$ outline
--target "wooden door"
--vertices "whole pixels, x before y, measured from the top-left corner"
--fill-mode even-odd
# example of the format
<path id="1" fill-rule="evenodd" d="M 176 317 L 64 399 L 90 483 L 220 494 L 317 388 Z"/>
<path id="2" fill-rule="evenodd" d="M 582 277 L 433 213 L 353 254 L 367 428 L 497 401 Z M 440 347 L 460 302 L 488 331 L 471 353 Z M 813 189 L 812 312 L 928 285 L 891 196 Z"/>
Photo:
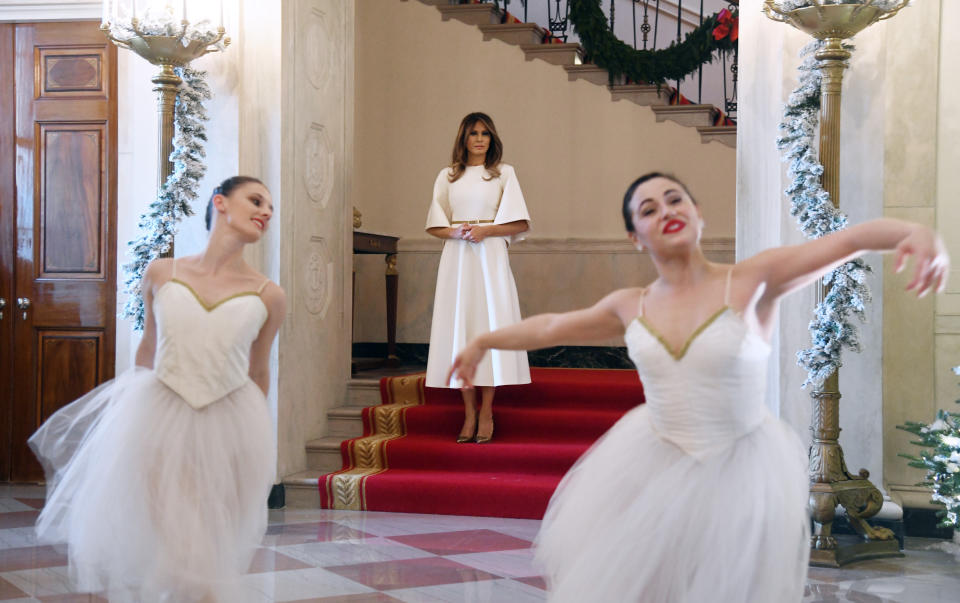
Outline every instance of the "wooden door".
<path id="1" fill-rule="evenodd" d="M 12 435 L 13 363 L 13 316 L 12 309 L 14 294 L 13 268 L 14 262 L 14 213 L 15 197 L 14 174 L 14 87 L 10 85 L 0 85 L 0 306 L 0 351 L 0 481 L 7 481 L 10 476 Z M 14 26 L 10 24 L 0 24 L 0 82 L 13 82 L 14 62 Z"/>
<path id="2" fill-rule="evenodd" d="M 11 480 L 21 482 L 42 480 L 42 470 L 25 443 L 28 437 L 51 413 L 113 376 L 115 349 L 116 279 L 116 48 L 104 38 L 95 22 L 16 24 L 15 28 L 15 174 L 16 196 L 14 277 L 15 301 L 7 306 L 13 317 L 13 402 Z"/>

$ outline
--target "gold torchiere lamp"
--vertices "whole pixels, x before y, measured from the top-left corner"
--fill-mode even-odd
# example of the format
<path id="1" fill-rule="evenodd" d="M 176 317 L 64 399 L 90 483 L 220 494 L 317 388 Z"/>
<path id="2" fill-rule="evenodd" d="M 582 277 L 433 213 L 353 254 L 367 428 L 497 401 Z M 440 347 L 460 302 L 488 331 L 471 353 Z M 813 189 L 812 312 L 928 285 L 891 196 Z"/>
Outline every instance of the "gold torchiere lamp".
<path id="1" fill-rule="evenodd" d="M 173 69 L 188 65 L 192 60 L 211 52 L 224 50 L 231 40 L 225 36 L 223 17 L 223 0 L 178 0 L 103 0 L 102 24 L 100 28 L 109 39 L 119 47 L 131 50 L 161 70 L 151 80 L 155 85 L 154 91 L 158 93 L 159 141 L 157 194 L 174 169 L 170 157 L 173 150 L 174 124 L 174 109 L 179 87 L 182 81 Z M 173 257 L 172 245 L 164 257 Z"/>
<path id="2" fill-rule="evenodd" d="M 848 472 L 839 442 L 839 376 L 835 373 L 813 394 L 814 408 L 810 427 L 813 438 L 809 454 L 810 488 L 810 510 L 816 526 L 811 539 L 811 565 L 834 567 L 862 559 L 902 555 L 891 530 L 869 526 L 866 520 L 880 511 L 883 501 L 881 493 L 869 480 L 869 473 L 864 469 L 855 477 Z M 843 71 L 851 54 L 841 43 L 876 22 L 893 17 L 910 0 L 811 0 L 799 8 L 789 8 L 802 3 L 779 0 L 764 0 L 764 13 L 772 20 L 785 22 L 825 43 L 814 55 L 819 60 L 822 74 L 821 94 L 819 158 L 824 168 L 822 183 L 835 205 L 839 206 L 840 110 Z M 863 538 L 851 545 L 841 546 L 831 531 L 837 505 L 843 505 L 852 526 Z M 817 291 L 822 300 L 825 290 L 821 282 Z"/>

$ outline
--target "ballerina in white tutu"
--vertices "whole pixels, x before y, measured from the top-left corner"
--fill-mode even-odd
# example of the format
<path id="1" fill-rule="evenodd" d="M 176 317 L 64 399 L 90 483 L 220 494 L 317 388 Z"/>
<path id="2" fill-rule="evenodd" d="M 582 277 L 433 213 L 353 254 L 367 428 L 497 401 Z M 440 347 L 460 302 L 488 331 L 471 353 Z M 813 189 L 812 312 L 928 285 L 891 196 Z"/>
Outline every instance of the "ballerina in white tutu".
<path id="1" fill-rule="evenodd" d="M 470 384 L 477 364 L 489 349 L 525 350 L 623 335 L 644 387 L 646 403 L 625 414 L 569 471 L 553 496 L 536 542 L 536 558 L 545 572 L 553 601 L 603 601 L 661 603 L 711 602 L 738 603 L 801 601 L 809 551 L 808 488 L 805 451 L 793 430 L 770 414 L 763 401 L 770 341 L 780 298 L 817 280 L 828 271 L 868 251 L 896 251 L 898 271 L 911 254 L 917 267 L 908 288 L 921 294 L 943 290 L 950 263 L 939 237 L 928 227 L 890 219 L 870 221 L 801 245 L 770 249 L 730 267 L 707 262 L 699 244 L 703 224 L 701 212 L 683 184 L 673 178 L 652 172 L 635 181 L 624 196 L 623 213 L 628 235 L 639 248 L 648 250 L 659 275 L 649 286 L 616 290 L 592 307 L 563 314 L 544 314 L 475 338 L 456 359 L 449 373 Z"/>
<path id="2" fill-rule="evenodd" d="M 276 456 L 272 424 L 265 397 L 269 384 L 269 352 L 285 312 L 284 290 L 250 267 L 241 256 L 244 247 L 261 239 L 274 210 L 268 189 L 255 178 L 238 176 L 225 180 L 215 191 L 207 211 L 208 229 L 214 221 L 208 245 L 200 255 L 153 261 L 141 281 L 146 314 L 143 338 L 136 354 L 136 367 L 55 413 L 29 440 L 47 473 L 47 502 L 36 524 L 39 541 L 67 545 L 71 578 L 78 590 L 108 594 L 111 601 L 234 602 L 246 599 L 240 581 L 267 527 L 267 498 L 275 476 Z"/>

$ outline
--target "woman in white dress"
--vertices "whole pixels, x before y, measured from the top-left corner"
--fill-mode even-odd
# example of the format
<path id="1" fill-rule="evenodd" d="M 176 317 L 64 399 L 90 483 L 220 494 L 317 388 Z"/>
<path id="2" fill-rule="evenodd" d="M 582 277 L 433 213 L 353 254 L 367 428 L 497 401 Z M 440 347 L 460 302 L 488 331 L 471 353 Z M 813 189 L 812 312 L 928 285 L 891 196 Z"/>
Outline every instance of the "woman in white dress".
<path id="1" fill-rule="evenodd" d="M 144 335 L 136 354 L 136 367 L 56 412 L 29 440 L 47 473 L 47 500 L 36 527 L 40 542 L 66 543 L 71 577 L 79 591 L 107 593 L 111 601 L 234 602 L 249 598 L 240 583 L 266 530 L 268 496 L 276 472 L 276 449 L 267 401 L 270 349 L 285 312 L 285 292 L 246 263 L 241 255 L 245 246 L 260 240 L 274 210 L 268 189 L 256 178 L 239 176 L 228 179 L 216 189 L 207 212 L 214 225 L 206 249 L 197 256 L 156 260 L 147 267 L 141 286 L 145 309 Z"/>
<path id="2" fill-rule="evenodd" d="M 897 271 L 912 254 L 916 273 L 907 288 L 921 294 L 943 290 L 950 263 L 940 238 L 928 227 L 890 219 L 873 220 L 801 245 L 770 249 L 732 266 L 707 262 L 699 243 L 703 224 L 701 212 L 684 186 L 674 178 L 652 172 L 632 183 L 624 198 L 623 213 L 629 237 L 637 247 L 648 250 L 659 277 L 648 286 L 617 290 L 589 308 L 562 314 L 543 314 L 472 340 L 449 370 L 469 387 L 477 366 L 490 349 L 524 350 L 623 335 L 644 387 L 646 402 L 625 415 L 571 468 L 552 498 L 536 542 L 536 558 L 546 573 L 552 601 L 642 601 L 646 603 L 802 601 L 809 550 L 808 483 L 805 452 L 793 430 L 770 414 L 764 403 L 767 358 L 780 299 L 866 251 L 895 251 Z"/>
<path id="3" fill-rule="evenodd" d="M 503 147 L 491 118 L 483 113 L 469 113 L 461 122 L 454 145 L 451 166 L 443 169 L 437 177 L 426 225 L 427 233 L 445 240 L 439 266 L 431 332 L 426 381 L 426 387 L 451 387 L 446 371 L 457 354 L 473 337 L 521 321 L 518 296 L 507 253 L 508 244 L 522 239 L 529 228 L 529 214 L 513 167 L 501 162 Z M 494 428 L 492 406 L 496 386 L 531 383 L 526 352 L 495 351 L 478 366 L 474 379 L 475 388 L 461 389 L 465 410 L 465 420 L 456 442 L 486 443 L 492 439 Z M 477 410 L 477 389 L 482 403 Z"/>

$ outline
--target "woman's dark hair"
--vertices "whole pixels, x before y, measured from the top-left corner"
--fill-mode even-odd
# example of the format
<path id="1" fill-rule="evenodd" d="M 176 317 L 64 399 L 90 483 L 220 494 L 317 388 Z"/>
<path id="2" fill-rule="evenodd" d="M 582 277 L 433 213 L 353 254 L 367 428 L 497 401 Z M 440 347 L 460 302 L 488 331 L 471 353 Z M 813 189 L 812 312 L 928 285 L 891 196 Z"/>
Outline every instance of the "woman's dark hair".
<path id="1" fill-rule="evenodd" d="M 213 202 L 213 197 L 219 194 L 225 196 L 229 196 L 234 189 L 244 184 L 251 183 L 258 183 L 264 185 L 260 179 L 249 176 L 238 175 L 228 178 L 215 187 L 208 202 L 206 210 L 205 219 L 206 228 L 209 232 L 212 228 L 214 207 Z"/>
<path id="2" fill-rule="evenodd" d="M 491 140 L 485 158 L 484 165 L 491 178 L 500 176 L 498 166 L 502 156 L 503 146 L 491 117 L 481 112 L 473 112 L 463 118 L 460 125 L 452 152 L 451 173 L 448 177 L 449 182 L 454 182 L 460 178 L 465 171 L 468 158 L 467 139 L 473 126 L 479 122 L 489 131 Z"/>
<path id="3" fill-rule="evenodd" d="M 632 182 L 624 194 L 622 208 L 622 213 L 626 229 L 629 233 L 635 231 L 632 214 L 630 208 L 630 203 L 637 188 L 642 184 L 655 178 L 663 178 L 674 182 L 682 188 L 695 204 L 698 204 L 684 183 L 672 175 L 659 172 L 650 172 L 641 176 Z"/>

